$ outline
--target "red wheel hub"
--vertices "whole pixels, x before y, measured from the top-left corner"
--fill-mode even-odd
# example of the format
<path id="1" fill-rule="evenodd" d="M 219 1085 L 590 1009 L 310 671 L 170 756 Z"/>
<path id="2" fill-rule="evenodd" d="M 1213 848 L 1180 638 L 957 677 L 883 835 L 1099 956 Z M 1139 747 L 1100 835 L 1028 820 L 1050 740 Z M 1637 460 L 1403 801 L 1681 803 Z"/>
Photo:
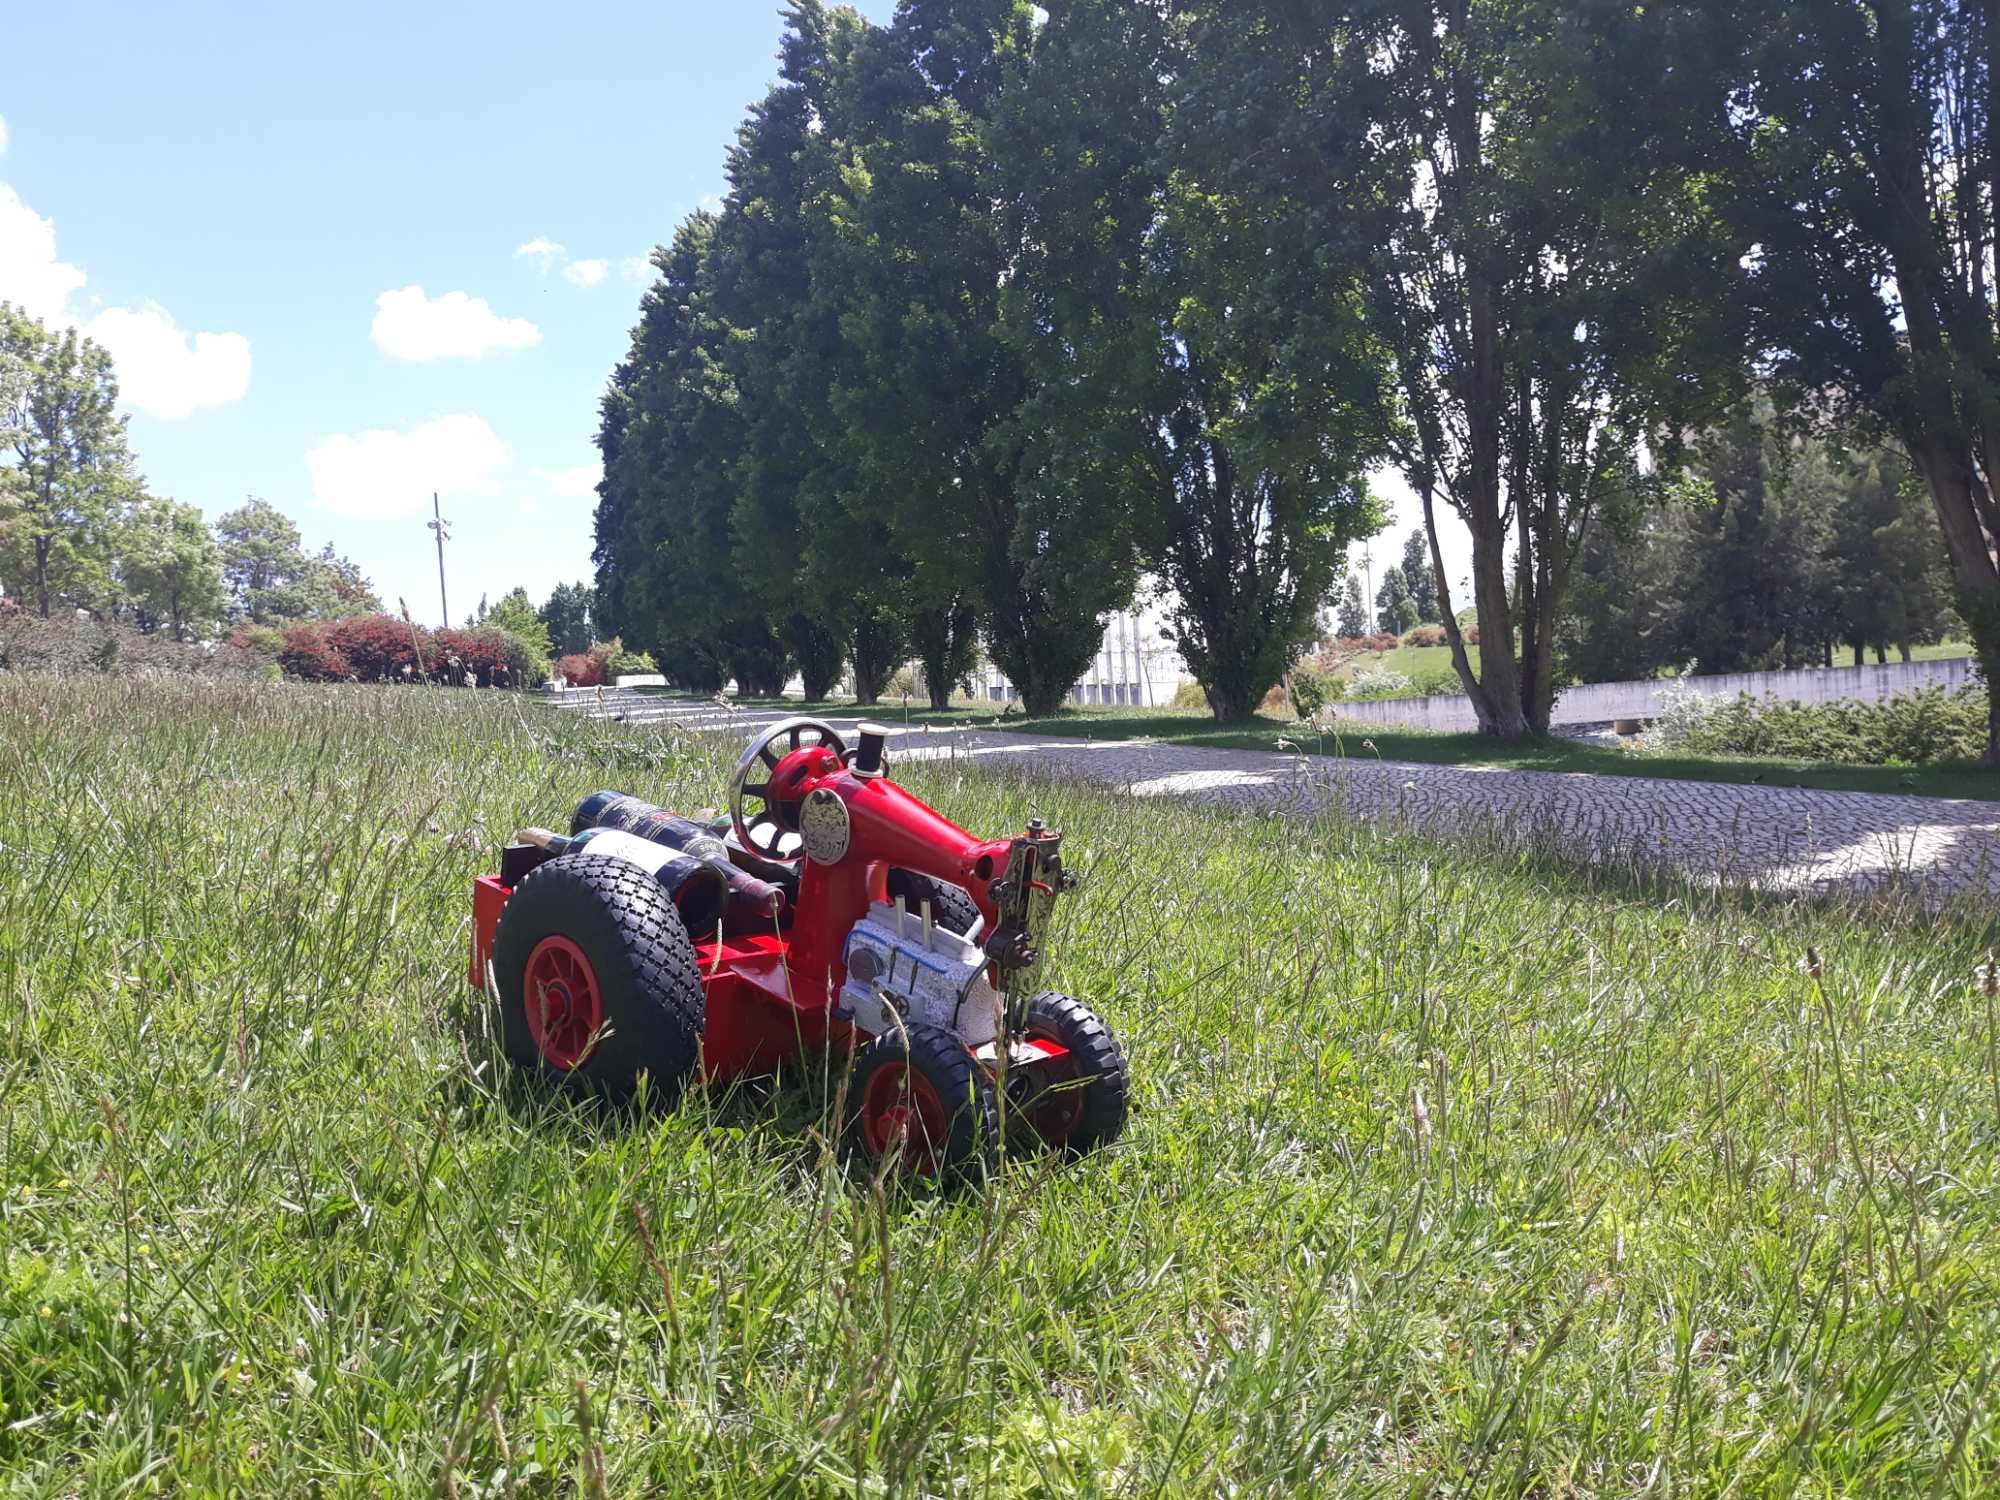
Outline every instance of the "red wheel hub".
<path id="1" fill-rule="evenodd" d="M 935 1176 L 939 1168 L 939 1152 L 948 1137 L 949 1121 L 943 1102 L 927 1077 L 906 1063 L 894 1062 L 878 1067 L 869 1078 L 862 1103 L 862 1131 L 870 1154 L 878 1161 L 897 1152 L 900 1168 Z"/>
<path id="2" fill-rule="evenodd" d="M 571 1071 L 588 1058 L 604 1020 L 601 994 L 590 962 L 574 942 L 564 936 L 552 935 L 543 939 L 532 951 L 525 967 L 523 1000 L 529 1030 L 547 1063 L 560 1070 Z"/>

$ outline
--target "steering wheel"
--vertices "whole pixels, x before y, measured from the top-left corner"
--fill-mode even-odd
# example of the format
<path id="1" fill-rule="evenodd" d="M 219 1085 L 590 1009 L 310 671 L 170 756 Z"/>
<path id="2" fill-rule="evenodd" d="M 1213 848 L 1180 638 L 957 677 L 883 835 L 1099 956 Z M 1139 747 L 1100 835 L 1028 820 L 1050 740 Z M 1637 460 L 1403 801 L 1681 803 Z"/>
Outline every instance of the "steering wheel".
<path id="1" fill-rule="evenodd" d="M 792 717 L 774 724 L 759 734 L 743 754 L 731 778 L 729 807 L 732 830 L 745 851 L 759 858 L 783 864 L 796 863 L 805 856 L 797 818 L 798 794 L 788 798 L 772 787 L 771 779 L 784 755 L 804 748 L 823 747 L 844 758 L 848 749 L 842 737 L 827 723 L 807 717 Z M 755 814 L 746 816 L 747 804 L 755 803 Z M 750 779 L 758 771 L 763 772 L 760 781 Z M 815 736 L 810 747 L 805 740 L 808 734 Z M 776 748 L 782 740 L 786 746 L 782 752 Z"/>

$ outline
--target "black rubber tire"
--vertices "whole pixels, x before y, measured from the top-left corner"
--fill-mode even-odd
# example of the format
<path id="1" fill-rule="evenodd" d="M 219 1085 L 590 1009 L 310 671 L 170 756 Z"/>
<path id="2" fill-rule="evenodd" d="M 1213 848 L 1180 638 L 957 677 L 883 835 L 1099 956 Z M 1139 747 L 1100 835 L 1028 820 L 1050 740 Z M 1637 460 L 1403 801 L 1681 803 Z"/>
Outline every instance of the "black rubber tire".
<path id="1" fill-rule="evenodd" d="M 1122 1133 L 1129 1115 L 1129 1076 L 1121 1048 L 1107 1025 L 1084 1002 L 1057 992 L 1042 992 L 1029 999 L 1026 1015 L 1026 1036 L 1057 1042 L 1067 1049 L 1069 1057 L 1050 1067 L 1061 1071 L 1054 1074 L 1039 1068 L 1022 1076 L 1023 1087 L 1017 1096 L 1010 1086 L 1010 1123 L 1018 1126 L 1016 1141 L 1076 1158 L 1114 1142 Z M 1052 1138 L 1035 1118 L 1036 1112 L 1052 1108 L 1073 1119 L 1058 1137 Z"/>
<path id="2" fill-rule="evenodd" d="M 955 1035 L 940 1028 L 913 1023 L 904 1030 L 893 1030 L 869 1041 L 854 1058 L 847 1100 L 847 1135 L 851 1145 L 872 1174 L 884 1165 L 866 1133 L 864 1118 L 870 1083 L 882 1069 L 904 1065 L 923 1076 L 935 1091 L 948 1116 L 943 1140 L 930 1143 L 937 1167 L 936 1180 L 947 1186 L 985 1180 L 997 1167 L 999 1151 L 999 1112 L 992 1078 Z M 929 1174 L 898 1164 L 887 1175 L 898 1175 L 899 1168 L 921 1178 Z"/>
<path id="3" fill-rule="evenodd" d="M 927 899 L 932 903 L 933 918 L 937 925 L 961 936 L 970 930 L 981 914 L 970 894 L 959 886 L 938 881 L 920 873 L 903 869 L 891 869 L 887 877 L 887 889 L 892 904 L 898 895 L 903 896 L 910 913 L 920 912 L 922 902 Z"/>
<path id="4" fill-rule="evenodd" d="M 554 858 L 530 873 L 514 891 L 501 913 L 491 954 L 500 1001 L 501 1041 L 509 1059 L 577 1087 L 622 1100 L 634 1094 L 642 1074 L 650 1075 L 650 1097 L 666 1105 L 675 1102 L 698 1070 L 706 1000 L 691 941 L 669 896 L 641 867 L 611 857 L 578 853 Z M 597 1043 L 579 1066 L 564 1072 L 544 1059 L 528 1026 L 524 992 L 524 968 L 537 945 L 553 934 L 570 939 L 589 961 L 601 999 L 604 1023 Z"/>

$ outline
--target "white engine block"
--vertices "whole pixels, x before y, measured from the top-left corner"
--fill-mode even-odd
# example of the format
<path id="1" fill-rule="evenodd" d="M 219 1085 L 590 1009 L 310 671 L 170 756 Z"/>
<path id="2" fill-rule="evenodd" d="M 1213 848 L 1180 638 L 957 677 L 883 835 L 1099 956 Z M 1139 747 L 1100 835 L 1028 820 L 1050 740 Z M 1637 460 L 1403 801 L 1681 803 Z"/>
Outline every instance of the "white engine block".
<path id="1" fill-rule="evenodd" d="M 998 996 L 986 976 L 990 960 L 980 946 L 895 906 L 877 901 L 849 933 L 843 954 L 848 976 L 840 994 L 840 1013 L 861 1031 L 872 1036 L 896 1029 L 897 1020 L 934 1026 L 950 1032 L 974 1049 L 996 1040 Z"/>

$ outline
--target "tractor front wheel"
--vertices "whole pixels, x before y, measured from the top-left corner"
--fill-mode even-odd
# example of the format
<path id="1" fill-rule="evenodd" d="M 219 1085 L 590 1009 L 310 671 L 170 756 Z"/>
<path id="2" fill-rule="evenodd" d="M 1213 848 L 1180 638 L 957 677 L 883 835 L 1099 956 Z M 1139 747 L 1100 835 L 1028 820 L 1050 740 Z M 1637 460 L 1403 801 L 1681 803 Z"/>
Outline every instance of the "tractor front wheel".
<path id="1" fill-rule="evenodd" d="M 998 1110 L 992 1080 L 956 1036 L 939 1028 L 913 1023 L 904 1031 L 892 1031 L 872 1039 L 856 1056 L 849 1088 L 850 1138 L 871 1169 L 890 1175 L 905 1174 L 948 1183 L 977 1179 L 990 1173 L 998 1156 Z"/>
<path id="2" fill-rule="evenodd" d="M 1106 1024 L 1085 1003 L 1054 991 L 1036 994 L 1027 1005 L 1026 1038 L 1056 1043 L 1065 1054 L 1016 1073 L 1009 1081 L 1010 1128 L 1029 1143 L 1075 1158 L 1111 1143 L 1123 1132 L 1129 1110 L 1129 1078 L 1120 1046 Z"/>

